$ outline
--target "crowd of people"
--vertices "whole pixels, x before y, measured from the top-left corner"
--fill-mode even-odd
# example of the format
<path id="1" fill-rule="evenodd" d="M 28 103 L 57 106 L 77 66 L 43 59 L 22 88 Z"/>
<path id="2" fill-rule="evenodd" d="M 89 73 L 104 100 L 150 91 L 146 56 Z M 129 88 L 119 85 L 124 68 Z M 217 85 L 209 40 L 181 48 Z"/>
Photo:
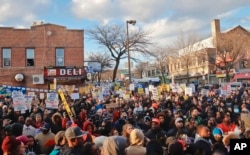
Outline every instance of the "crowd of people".
<path id="1" fill-rule="evenodd" d="M 74 116 L 70 117 L 61 102 L 57 109 L 46 109 L 43 102 L 37 105 L 32 104 L 32 110 L 25 113 L 18 111 L 14 111 L 13 105 L 11 97 L 4 97 L 0 102 L 0 107 L 1 131 L 0 138 L 1 147 L 0 154 L 7 155 L 114 155 L 219 155 L 226 155 L 230 154 L 230 139 L 250 139 L 250 119 L 248 116 L 250 109 L 250 90 L 243 85 L 238 90 L 234 90 L 229 94 L 224 95 L 216 93 L 211 93 L 207 96 L 203 95 L 198 91 L 189 96 L 184 93 L 168 92 L 162 90 L 159 100 L 152 99 L 152 94 L 146 95 L 140 95 L 132 93 L 128 101 L 118 95 L 114 94 L 105 97 L 101 100 L 92 96 L 91 93 L 85 94 L 78 100 L 71 100 L 69 96 L 65 96 Z M 107 106 L 114 103 L 118 105 L 115 107 Z"/>

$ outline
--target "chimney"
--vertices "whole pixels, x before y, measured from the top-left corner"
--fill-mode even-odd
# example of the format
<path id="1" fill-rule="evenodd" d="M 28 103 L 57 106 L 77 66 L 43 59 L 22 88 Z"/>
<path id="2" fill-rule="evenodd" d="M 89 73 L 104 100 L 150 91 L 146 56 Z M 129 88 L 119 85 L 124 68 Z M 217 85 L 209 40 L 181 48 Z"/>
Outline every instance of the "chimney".
<path id="1" fill-rule="evenodd" d="M 218 19 L 214 19 L 213 21 L 212 19 L 211 26 L 211 30 L 213 39 L 214 38 L 216 38 L 216 36 L 220 34 L 220 20 Z"/>

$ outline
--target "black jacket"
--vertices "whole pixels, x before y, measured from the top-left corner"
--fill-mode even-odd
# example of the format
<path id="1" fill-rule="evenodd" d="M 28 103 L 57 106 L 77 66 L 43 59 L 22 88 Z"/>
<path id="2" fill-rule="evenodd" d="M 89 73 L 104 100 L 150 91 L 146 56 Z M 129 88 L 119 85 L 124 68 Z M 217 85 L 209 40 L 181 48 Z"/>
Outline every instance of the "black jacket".
<path id="1" fill-rule="evenodd" d="M 152 130 L 154 129 L 149 129 L 145 134 L 145 136 L 151 140 L 156 140 L 160 142 L 162 146 L 165 146 L 166 145 L 165 141 L 166 143 L 166 132 L 160 128 L 158 129 L 156 129 Z"/>
<path id="2" fill-rule="evenodd" d="M 63 148 L 63 152 L 62 150 L 61 155 L 84 155 L 85 153 L 84 152 L 84 148 L 82 147 L 70 147 L 66 146 Z"/>

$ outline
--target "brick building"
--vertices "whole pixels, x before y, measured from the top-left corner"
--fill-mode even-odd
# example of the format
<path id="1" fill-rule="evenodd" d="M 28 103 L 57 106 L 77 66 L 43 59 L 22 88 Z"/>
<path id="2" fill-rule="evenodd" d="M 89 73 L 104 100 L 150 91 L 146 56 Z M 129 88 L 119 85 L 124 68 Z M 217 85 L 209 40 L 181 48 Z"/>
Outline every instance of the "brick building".
<path id="1" fill-rule="evenodd" d="M 84 54 L 84 30 L 75 30 L 67 29 L 66 27 L 52 24 L 42 24 L 34 25 L 29 29 L 18 29 L 10 27 L 0 27 L 0 50 L 1 48 L 0 57 L 0 85 L 5 85 L 34 88 L 39 89 L 48 89 L 50 84 L 54 82 L 57 78 L 57 84 L 73 84 L 77 86 L 83 85 L 83 80 L 85 76 L 85 71 L 83 66 Z"/>

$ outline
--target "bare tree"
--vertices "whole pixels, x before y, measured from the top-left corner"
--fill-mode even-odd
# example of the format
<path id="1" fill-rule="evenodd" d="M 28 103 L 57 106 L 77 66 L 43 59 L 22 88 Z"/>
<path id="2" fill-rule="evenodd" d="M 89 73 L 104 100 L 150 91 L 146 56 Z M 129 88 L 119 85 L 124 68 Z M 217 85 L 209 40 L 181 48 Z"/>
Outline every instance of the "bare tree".
<path id="1" fill-rule="evenodd" d="M 176 40 L 174 43 L 174 47 L 172 48 L 176 51 L 174 56 L 176 56 L 178 57 L 180 62 L 181 62 L 181 67 L 182 65 L 185 71 L 186 71 L 187 83 L 189 83 L 189 79 L 190 77 L 189 73 L 189 69 L 192 64 L 193 63 L 197 61 L 195 59 L 197 54 L 196 51 L 198 51 L 201 47 L 201 42 L 202 38 L 198 36 L 198 35 L 194 33 L 186 34 L 181 33 L 181 34 Z"/>
<path id="2" fill-rule="evenodd" d="M 141 62 L 137 63 L 137 65 L 135 66 L 135 70 L 139 75 L 141 79 L 143 76 L 143 72 L 144 72 L 146 67 L 148 64 L 148 62 Z"/>
<path id="3" fill-rule="evenodd" d="M 217 49 L 216 58 L 216 67 L 226 71 L 226 80 L 229 81 L 230 79 L 230 74 L 229 76 L 230 70 L 231 69 L 233 69 L 236 63 L 238 63 L 243 60 L 243 59 L 246 55 L 247 47 L 249 42 L 248 35 L 247 35 L 243 33 L 242 35 L 241 31 L 237 31 L 237 32 L 232 31 L 232 32 L 221 34 L 216 38 L 216 41 L 214 38 L 214 45 L 215 45 Z"/>
<path id="4" fill-rule="evenodd" d="M 113 81 L 115 81 L 117 72 L 121 59 L 123 59 L 127 58 L 127 53 L 126 49 L 127 39 L 126 35 L 125 26 L 111 25 L 107 25 L 103 26 L 96 26 L 86 31 L 89 37 L 94 40 L 102 47 L 106 47 L 109 51 L 110 55 L 115 62 L 115 64 L 113 74 Z M 138 30 L 134 31 L 130 31 L 129 38 L 128 47 L 129 45 L 130 52 L 146 55 L 148 54 L 151 55 L 149 48 L 152 44 L 149 37 L 149 33 L 143 31 L 139 28 Z M 131 59 L 135 59 L 137 58 L 131 57 Z"/>
<path id="5" fill-rule="evenodd" d="M 165 77 L 168 73 L 169 69 L 168 66 L 169 68 L 169 59 L 171 55 L 172 50 L 169 48 L 161 49 L 163 48 L 157 48 L 154 52 L 155 64 L 154 64 L 156 68 L 157 71 L 160 72 L 163 82 L 166 83 L 166 81 Z"/>
<path id="6" fill-rule="evenodd" d="M 90 61 L 95 61 L 100 62 L 101 66 L 101 72 L 94 75 L 97 76 L 97 77 L 99 83 L 101 79 L 101 74 L 103 71 L 104 70 L 107 68 L 109 68 L 113 67 L 112 60 L 110 57 L 107 52 L 98 53 L 96 52 L 91 52 L 88 56 L 87 60 Z M 96 79 L 96 77 L 93 78 Z"/>

